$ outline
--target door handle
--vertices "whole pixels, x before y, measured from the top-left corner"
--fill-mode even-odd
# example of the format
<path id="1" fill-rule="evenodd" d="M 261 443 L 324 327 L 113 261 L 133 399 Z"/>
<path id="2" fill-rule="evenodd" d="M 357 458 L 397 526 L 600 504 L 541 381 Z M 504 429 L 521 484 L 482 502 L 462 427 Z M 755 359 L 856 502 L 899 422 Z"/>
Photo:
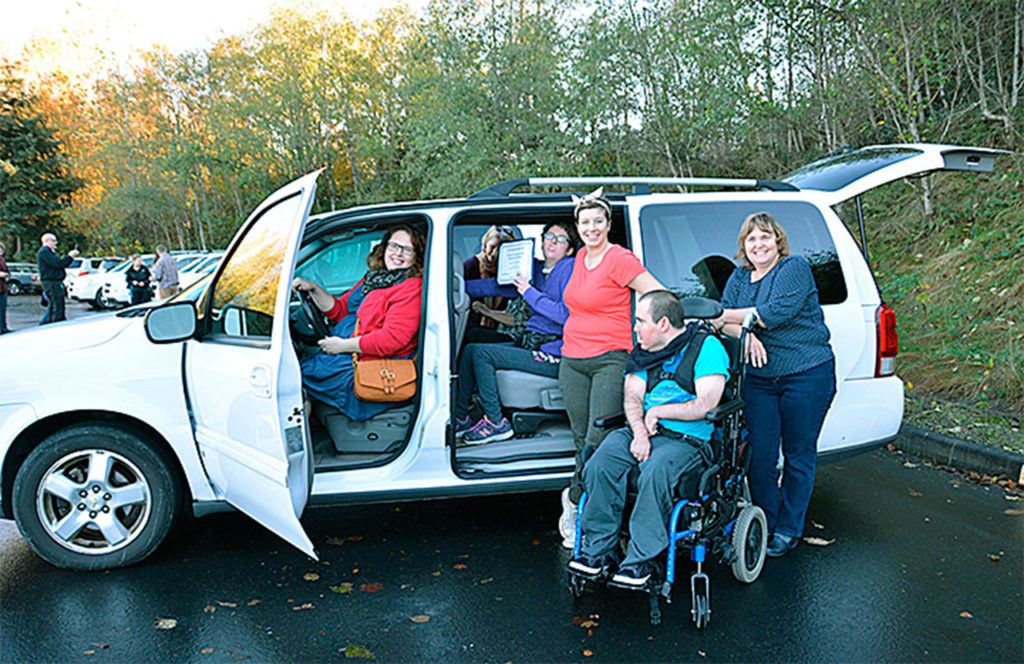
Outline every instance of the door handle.
<path id="1" fill-rule="evenodd" d="M 264 365 L 256 365 L 251 370 L 249 377 L 249 383 L 250 389 L 253 393 L 262 398 L 270 398 L 271 393 L 270 386 L 270 381 L 271 373 L 270 368 Z"/>

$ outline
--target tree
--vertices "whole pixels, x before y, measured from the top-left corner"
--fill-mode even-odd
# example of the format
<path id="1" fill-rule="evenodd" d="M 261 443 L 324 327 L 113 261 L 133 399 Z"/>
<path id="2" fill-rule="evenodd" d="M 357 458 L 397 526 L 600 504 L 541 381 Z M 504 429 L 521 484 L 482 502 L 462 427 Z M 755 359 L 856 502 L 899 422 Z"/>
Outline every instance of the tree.
<path id="1" fill-rule="evenodd" d="M 12 237 L 16 255 L 22 252 L 25 241 L 49 230 L 62 229 L 60 214 L 69 205 L 71 196 L 81 185 L 81 180 L 68 174 L 60 142 L 47 124 L 46 119 L 33 108 L 33 99 L 25 94 L 21 80 L 14 77 L 12 65 L 4 65 L 0 70 L 0 225 L 0 236 Z"/>

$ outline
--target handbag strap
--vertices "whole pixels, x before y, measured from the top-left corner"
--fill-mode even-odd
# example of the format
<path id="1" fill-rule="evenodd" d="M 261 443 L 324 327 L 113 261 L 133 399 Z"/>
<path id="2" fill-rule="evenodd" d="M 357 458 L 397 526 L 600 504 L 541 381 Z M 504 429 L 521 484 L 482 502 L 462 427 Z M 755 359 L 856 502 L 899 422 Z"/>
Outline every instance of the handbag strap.
<path id="1" fill-rule="evenodd" d="M 357 333 L 359 325 L 358 315 L 356 319 L 356 324 L 353 331 L 352 338 L 358 337 Z M 354 366 L 357 362 L 357 353 L 353 351 L 352 355 L 352 359 Z M 417 353 L 410 359 L 415 363 L 418 353 Z"/>

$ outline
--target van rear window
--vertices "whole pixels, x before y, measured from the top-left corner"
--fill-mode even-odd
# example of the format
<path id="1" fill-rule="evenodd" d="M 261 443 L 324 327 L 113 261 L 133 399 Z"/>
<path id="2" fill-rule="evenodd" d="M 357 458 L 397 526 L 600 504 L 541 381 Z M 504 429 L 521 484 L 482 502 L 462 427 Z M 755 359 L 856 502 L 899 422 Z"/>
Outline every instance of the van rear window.
<path id="1" fill-rule="evenodd" d="M 681 291 L 684 295 L 706 297 L 720 301 L 726 282 L 736 267 L 737 236 L 742 222 L 749 214 L 766 210 L 777 218 L 788 236 L 792 255 L 802 256 L 810 263 L 819 293 L 819 302 L 824 305 L 841 303 L 847 299 L 847 289 L 835 247 L 824 220 L 817 208 L 806 202 L 735 201 L 729 202 L 654 204 L 641 208 L 640 225 L 646 266 L 666 287 Z"/>
<path id="2" fill-rule="evenodd" d="M 907 159 L 924 154 L 920 149 L 881 147 L 874 149 L 859 150 L 853 153 L 824 158 L 806 165 L 784 176 L 781 180 L 802 189 L 810 189 L 822 191 L 836 191 L 873 172 Z"/>

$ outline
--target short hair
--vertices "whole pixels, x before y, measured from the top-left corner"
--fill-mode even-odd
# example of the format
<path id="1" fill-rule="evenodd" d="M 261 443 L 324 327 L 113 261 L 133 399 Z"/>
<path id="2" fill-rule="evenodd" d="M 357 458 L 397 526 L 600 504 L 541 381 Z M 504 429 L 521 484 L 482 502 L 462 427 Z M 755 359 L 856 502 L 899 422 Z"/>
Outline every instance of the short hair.
<path id="1" fill-rule="evenodd" d="M 128 259 L 133 261 L 141 257 L 136 253 L 132 253 L 129 257 L 130 258 Z"/>
<path id="2" fill-rule="evenodd" d="M 682 304 L 676 295 L 668 290 L 659 289 L 646 292 L 640 296 L 639 302 L 648 302 L 652 322 L 656 323 L 666 317 L 673 328 L 680 329 L 685 326 L 685 312 Z"/>
<path id="3" fill-rule="evenodd" d="M 564 230 L 569 239 L 569 246 L 575 254 L 582 244 L 574 223 L 567 223 L 560 221 L 549 221 L 543 226 L 542 235 L 550 231 L 550 229 L 556 226 Z"/>
<path id="4" fill-rule="evenodd" d="M 415 253 L 413 264 L 409 269 L 409 277 L 422 277 L 425 248 L 425 238 L 420 231 L 407 224 L 400 224 L 388 228 L 379 244 L 371 250 L 367 256 L 366 262 L 369 269 L 385 269 L 384 255 L 391 237 L 399 231 L 404 231 L 410 236 Z"/>
<path id="5" fill-rule="evenodd" d="M 50 238 L 51 238 L 56 241 L 56 237 L 53 233 L 49 232 L 45 232 L 40 238 L 41 242 L 45 242 Z"/>
<path id="6" fill-rule="evenodd" d="M 755 229 L 775 234 L 780 259 L 791 255 L 787 234 L 774 216 L 767 212 L 762 211 L 754 213 L 746 217 L 741 226 L 737 240 L 738 250 L 734 257 L 739 262 L 740 266 L 748 270 L 753 270 L 754 266 L 747 259 L 745 249 L 745 238 Z"/>
<path id="7" fill-rule="evenodd" d="M 158 244 L 156 247 L 156 251 L 159 253 L 167 253 L 167 247 L 163 244 Z"/>

